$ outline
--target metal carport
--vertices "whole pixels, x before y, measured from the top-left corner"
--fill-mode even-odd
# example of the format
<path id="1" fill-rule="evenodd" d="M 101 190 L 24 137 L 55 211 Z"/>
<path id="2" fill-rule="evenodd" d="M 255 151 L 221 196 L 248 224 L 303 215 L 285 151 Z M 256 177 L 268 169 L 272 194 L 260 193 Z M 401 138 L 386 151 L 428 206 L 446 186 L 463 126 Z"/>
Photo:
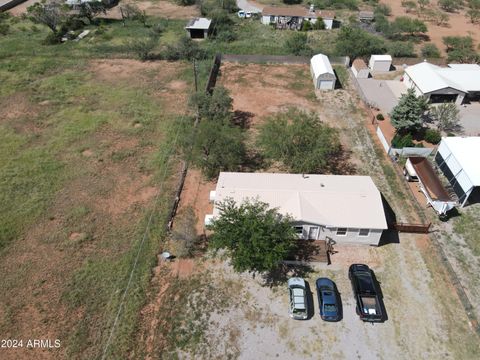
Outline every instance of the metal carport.
<path id="1" fill-rule="evenodd" d="M 480 137 L 447 137 L 442 139 L 437 151 L 435 158 L 438 165 L 449 181 L 458 197 L 462 207 L 463 207 L 476 187 L 480 186 L 480 163 L 479 159 L 480 149 Z"/>

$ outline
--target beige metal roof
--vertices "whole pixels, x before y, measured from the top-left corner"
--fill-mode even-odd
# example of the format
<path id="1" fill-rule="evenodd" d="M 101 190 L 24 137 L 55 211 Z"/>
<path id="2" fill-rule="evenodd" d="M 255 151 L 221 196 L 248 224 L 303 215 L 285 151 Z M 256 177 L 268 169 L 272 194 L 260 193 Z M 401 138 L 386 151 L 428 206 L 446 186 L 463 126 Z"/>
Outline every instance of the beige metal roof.
<path id="1" fill-rule="evenodd" d="M 356 67 L 354 68 L 358 70 L 364 69 L 368 69 L 367 65 L 366 65 L 365 61 L 359 58 L 358 58 L 354 60 L 352 64 L 352 67 Z"/>
<path id="2" fill-rule="evenodd" d="M 247 199 L 257 199 L 267 203 L 273 208 L 278 208 L 282 214 L 289 214 L 297 221 L 305 222 L 327 226 L 336 227 L 383 229 L 387 228 L 386 220 L 380 193 L 370 177 L 366 176 L 312 175 L 267 173 L 242 173 L 222 172 L 219 177 L 216 189 L 215 202 L 219 203 L 230 197 L 239 204 Z M 213 216 L 219 216 L 218 210 L 215 206 Z"/>
<path id="3" fill-rule="evenodd" d="M 286 7 L 268 7 L 268 6 L 263 8 L 262 15 L 266 16 L 270 15 L 277 16 L 292 16 L 299 17 L 316 18 L 317 16 L 315 12 L 310 12 L 308 8 L 298 6 Z"/>

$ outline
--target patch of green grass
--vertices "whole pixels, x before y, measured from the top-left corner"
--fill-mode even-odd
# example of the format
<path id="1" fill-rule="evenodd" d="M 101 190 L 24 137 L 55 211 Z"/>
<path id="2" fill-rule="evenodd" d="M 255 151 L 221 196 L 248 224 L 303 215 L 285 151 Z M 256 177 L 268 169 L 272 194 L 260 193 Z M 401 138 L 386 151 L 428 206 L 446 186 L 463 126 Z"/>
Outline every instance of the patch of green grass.
<path id="1" fill-rule="evenodd" d="M 475 256 L 480 256 L 480 213 L 479 208 L 474 206 L 462 212 L 461 216 L 454 218 L 454 222 L 453 224 L 455 232 L 463 237 L 465 241 Z"/>

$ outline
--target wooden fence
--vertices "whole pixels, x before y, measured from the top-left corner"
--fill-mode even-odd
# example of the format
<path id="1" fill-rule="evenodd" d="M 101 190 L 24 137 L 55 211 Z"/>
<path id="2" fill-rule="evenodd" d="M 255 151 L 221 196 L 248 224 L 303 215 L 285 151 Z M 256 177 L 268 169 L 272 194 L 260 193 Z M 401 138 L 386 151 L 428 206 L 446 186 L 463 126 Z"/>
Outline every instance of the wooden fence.
<path id="1" fill-rule="evenodd" d="M 394 223 L 389 226 L 389 228 L 399 231 L 397 232 L 414 233 L 428 234 L 431 226 L 431 223 L 425 224 L 403 223 Z"/>
<path id="2" fill-rule="evenodd" d="M 205 90 L 207 94 L 212 94 L 213 90 L 215 87 L 220 68 L 221 64 L 221 58 L 222 58 L 221 54 L 216 54 L 214 58 L 214 60 L 209 76 L 206 86 Z"/>

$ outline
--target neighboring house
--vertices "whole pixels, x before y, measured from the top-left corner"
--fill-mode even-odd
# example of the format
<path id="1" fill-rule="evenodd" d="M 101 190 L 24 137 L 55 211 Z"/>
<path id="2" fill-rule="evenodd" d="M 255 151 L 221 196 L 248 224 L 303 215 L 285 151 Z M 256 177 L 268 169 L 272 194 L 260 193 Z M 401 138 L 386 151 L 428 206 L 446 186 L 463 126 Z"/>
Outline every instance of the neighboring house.
<path id="1" fill-rule="evenodd" d="M 360 22 L 364 22 L 368 23 L 373 21 L 374 19 L 374 12 L 372 11 L 359 11 L 358 18 Z"/>
<path id="2" fill-rule="evenodd" d="M 407 87 L 413 88 L 418 96 L 425 96 L 433 103 L 453 102 L 459 105 L 466 100 L 478 100 L 480 93 L 480 66 L 476 64 L 449 64 L 448 67 L 442 67 L 425 62 L 424 62 L 405 68 L 404 82 Z"/>
<path id="3" fill-rule="evenodd" d="M 312 175 L 268 173 L 243 173 L 221 172 L 217 184 L 216 190 L 211 193 L 210 199 L 217 204 L 229 198 L 233 199 L 236 203 L 241 203 L 248 199 L 261 201 L 269 204 L 271 208 L 277 208 L 281 214 L 293 216 L 294 226 L 299 238 L 307 240 L 321 240 L 332 239 L 338 243 L 378 245 L 383 231 L 387 229 L 387 225 L 381 195 L 370 177 L 366 176 Z M 214 205 L 213 215 L 207 215 L 206 222 L 220 215 L 218 207 Z"/>
<path id="4" fill-rule="evenodd" d="M 480 137 L 444 137 L 438 148 L 435 160 L 442 171 L 450 183 L 458 197 L 462 207 L 470 200 L 471 202 L 474 196 L 480 197 L 480 163 L 479 159 L 480 149 Z"/>
<path id="5" fill-rule="evenodd" d="M 190 38 L 195 39 L 204 39 L 208 37 L 210 27 L 211 23 L 211 20 L 206 18 L 194 18 L 190 20 L 185 28 Z"/>
<path id="6" fill-rule="evenodd" d="M 391 66 L 392 62 L 392 57 L 389 55 L 371 55 L 369 62 L 369 67 L 372 72 L 386 72 L 390 71 Z"/>
<path id="7" fill-rule="evenodd" d="M 262 15 L 261 22 L 266 25 L 275 24 L 278 29 L 301 29 L 303 21 L 308 21 L 314 24 L 318 18 L 322 18 L 326 29 L 332 29 L 334 23 L 335 13 L 330 11 L 316 11 L 312 6 L 308 9 L 300 6 L 293 6 L 291 7 L 265 7 L 262 11 Z"/>
<path id="8" fill-rule="evenodd" d="M 25 2 L 27 0 L 0 0 L 0 12 L 8 10 L 16 6 L 21 3 Z"/>
<path id="9" fill-rule="evenodd" d="M 370 73 L 368 68 L 365 62 L 361 59 L 358 59 L 358 58 L 353 61 L 351 69 L 353 73 L 356 78 L 365 79 L 369 77 Z"/>
<path id="10" fill-rule="evenodd" d="M 313 81 L 315 89 L 326 90 L 332 90 L 335 88 L 336 78 L 334 71 L 327 56 L 322 54 L 317 54 L 311 58 L 310 63 L 310 68 Z"/>

